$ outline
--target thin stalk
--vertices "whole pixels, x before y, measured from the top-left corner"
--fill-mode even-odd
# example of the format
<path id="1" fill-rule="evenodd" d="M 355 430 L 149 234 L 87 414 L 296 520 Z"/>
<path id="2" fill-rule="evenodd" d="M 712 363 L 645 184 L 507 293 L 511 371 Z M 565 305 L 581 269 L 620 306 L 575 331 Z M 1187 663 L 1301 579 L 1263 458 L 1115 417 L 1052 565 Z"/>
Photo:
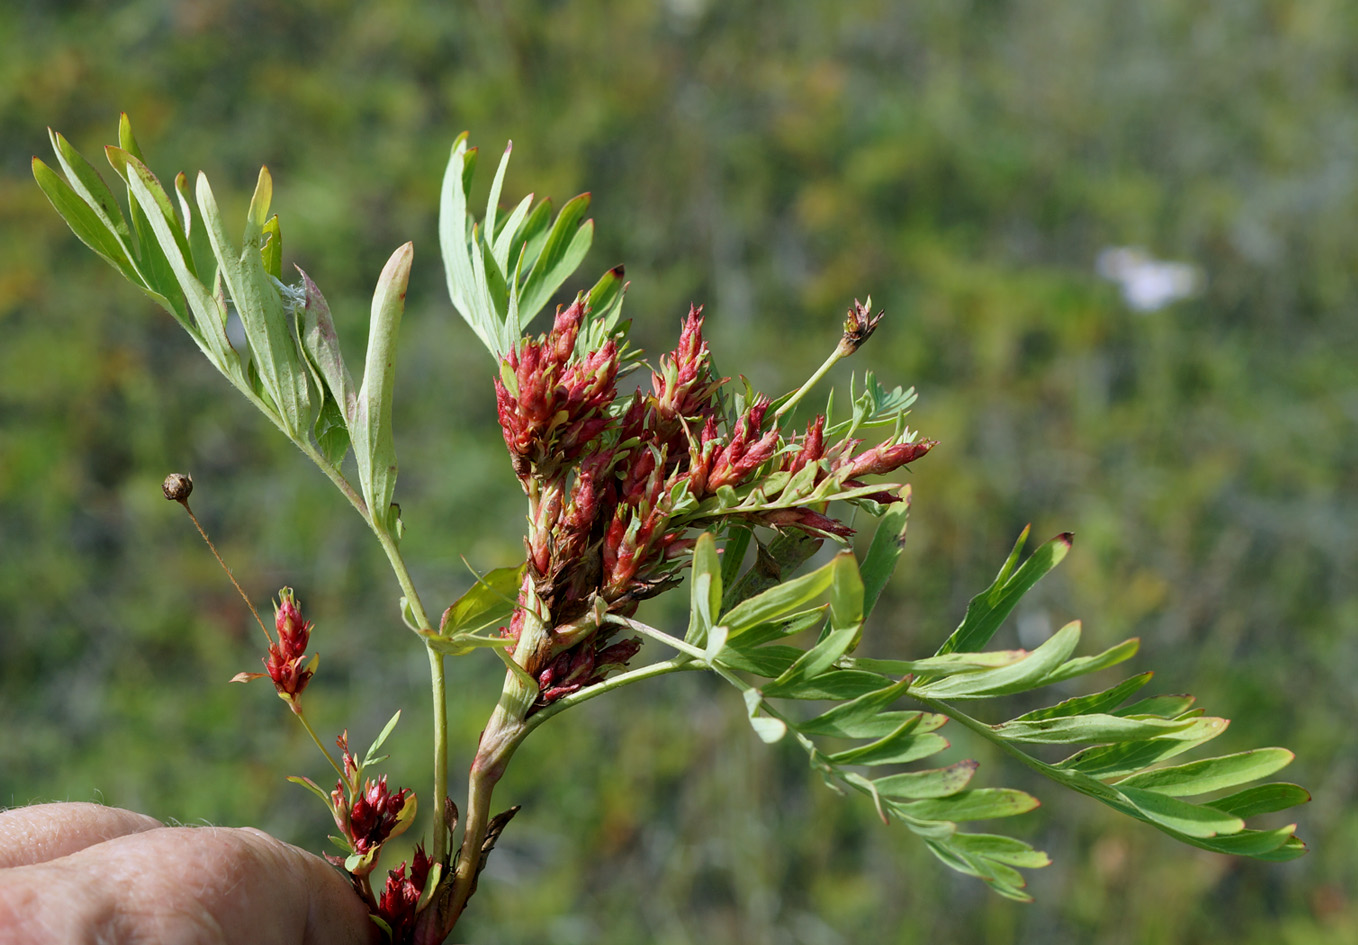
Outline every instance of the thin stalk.
<path id="1" fill-rule="evenodd" d="M 526 732 L 531 732 L 544 722 L 568 708 L 594 698 L 605 693 L 642 680 L 682 671 L 702 670 L 708 668 L 701 663 L 686 657 L 682 659 L 673 659 L 655 663 L 608 678 L 601 682 L 563 697 L 535 713 L 525 721 Z"/>
<path id="2" fill-rule="evenodd" d="M 774 419 L 778 420 L 795 406 L 825 375 L 837 362 L 849 354 L 838 346 L 819 368 L 775 412 Z"/>
<path id="3" fill-rule="evenodd" d="M 708 669 L 714 672 L 743 692 L 756 688 L 747 683 L 724 666 L 708 659 L 705 651 L 656 628 L 632 619 L 619 617 L 610 615 L 607 620 L 648 636 L 675 649 L 696 662 L 696 668 Z M 772 715 L 782 718 L 772 706 L 763 701 L 764 708 Z"/>
<path id="4" fill-rule="evenodd" d="M 238 582 L 233 573 L 223 559 L 190 507 L 186 498 L 181 498 L 177 500 L 187 513 L 202 538 L 236 590 L 244 601 L 262 631 L 271 645 L 275 642 L 270 636 L 254 604 Z"/>
<path id="5" fill-rule="evenodd" d="M 346 778 L 345 773 L 322 742 L 307 719 L 298 706 L 294 705 L 293 710 L 295 715 L 314 742 L 342 780 Z"/>

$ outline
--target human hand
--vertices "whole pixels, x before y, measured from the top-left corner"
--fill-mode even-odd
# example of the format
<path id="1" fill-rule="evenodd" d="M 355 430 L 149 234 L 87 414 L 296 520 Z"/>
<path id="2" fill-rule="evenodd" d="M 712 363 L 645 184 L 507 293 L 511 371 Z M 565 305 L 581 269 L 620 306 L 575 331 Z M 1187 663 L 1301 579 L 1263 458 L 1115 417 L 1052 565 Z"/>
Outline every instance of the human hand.
<path id="1" fill-rule="evenodd" d="M 166 945 L 334 945 L 378 942 L 381 936 L 347 882 L 321 859 L 254 828 L 168 827 L 148 816 L 89 803 L 53 803 L 0 812 L 0 945 L 157 942 Z"/>

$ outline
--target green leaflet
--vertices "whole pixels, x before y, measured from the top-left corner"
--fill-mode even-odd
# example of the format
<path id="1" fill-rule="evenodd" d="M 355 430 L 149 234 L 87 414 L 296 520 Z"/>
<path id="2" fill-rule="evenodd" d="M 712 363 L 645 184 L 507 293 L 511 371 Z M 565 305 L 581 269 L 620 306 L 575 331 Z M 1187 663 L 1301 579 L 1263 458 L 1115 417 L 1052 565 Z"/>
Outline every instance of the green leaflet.
<path id="1" fill-rule="evenodd" d="M 1219 735 L 1229 725 L 1226 719 L 1206 717 L 1192 720 L 1192 724 L 1171 733 L 1149 739 L 1086 749 L 1058 763 L 1055 767 L 1080 773 L 1097 779 L 1109 779 L 1129 775 L 1158 762 L 1185 752 Z"/>
<path id="2" fill-rule="evenodd" d="M 1283 810 L 1307 802 L 1311 799 L 1309 792 L 1297 785 L 1283 782 L 1255 786 L 1209 802 L 1210 806 L 1242 818 Z"/>
<path id="3" fill-rule="evenodd" d="M 328 462 L 338 467 L 350 445 L 349 428 L 355 423 L 357 398 L 352 379 L 344 361 L 330 311 L 320 290 L 306 273 L 298 267 L 298 272 L 302 280 L 305 300 L 301 310 L 301 346 L 317 388 L 323 392 L 323 402 L 314 432 L 317 443 Z"/>
<path id="4" fill-rule="evenodd" d="M 1042 577 L 1061 562 L 1071 547 L 1072 537 L 1069 533 L 1063 534 L 1041 546 L 1015 571 L 1015 566 L 1029 533 L 1025 528 L 1000 573 L 989 588 L 970 602 L 962 622 L 937 651 L 939 655 L 957 651 L 970 651 L 984 647 L 1023 595 Z"/>
<path id="5" fill-rule="evenodd" d="M 1291 762 L 1294 757 L 1292 752 L 1279 748 L 1263 748 L 1134 774 L 1117 782 L 1118 789 L 1136 788 L 1152 790 L 1161 794 L 1176 797 L 1197 795 L 1231 787 L 1271 775 Z M 1223 810 L 1220 806 L 1213 804 L 1216 809 Z"/>
<path id="6" fill-rule="evenodd" d="M 871 782 L 875 791 L 882 797 L 899 800 L 948 797 L 964 789 L 970 781 L 978 766 L 977 761 L 965 760 L 943 768 L 909 772 L 881 777 Z"/>
<path id="7" fill-rule="evenodd" d="M 1015 816 L 1035 809 L 1039 804 L 1038 800 L 1027 793 L 1013 789 L 995 788 L 984 788 L 962 791 L 948 796 L 907 801 L 888 800 L 884 806 L 893 813 L 924 820 L 945 820 L 954 822 Z"/>
<path id="8" fill-rule="evenodd" d="M 1011 665 L 1027 658 L 1031 654 L 1025 650 L 999 650 L 976 653 L 954 653 L 917 660 L 889 660 L 856 658 L 846 661 L 847 666 L 873 672 L 888 674 L 916 674 L 936 676 L 970 673 Z"/>
<path id="9" fill-rule="evenodd" d="M 98 217 L 113 237 L 125 247 L 131 236 L 131 230 L 118 202 L 98 172 L 64 137 L 49 128 L 49 139 L 59 163 L 71 187 Z"/>
<path id="10" fill-rule="evenodd" d="M 758 712 L 762 704 L 762 699 L 759 691 L 755 689 L 746 689 L 743 694 L 747 709 L 747 716 L 752 727 L 758 736 L 766 743 L 771 744 L 780 741 L 787 733 L 787 725 L 780 718 L 759 715 Z"/>
<path id="11" fill-rule="evenodd" d="M 400 718 L 401 713 L 399 709 L 388 721 L 384 727 L 368 748 L 360 767 L 364 768 L 384 760 L 386 756 L 379 757 L 377 753 L 394 730 Z"/>
<path id="12" fill-rule="evenodd" d="M 1077 620 L 1060 629 L 1024 659 L 1010 665 L 994 669 L 946 677 L 921 684 L 914 689 L 922 696 L 941 699 L 984 698 L 1021 692 L 1041 685 L 1043 680 L 1067 659 L 1078 643 L 1080 636 L 1080 625 Z"/>
<path id="13" fill-rule="evenodd" d="M 271 180 L 266 169 L 261 170 L 245 227 L 243 248 L 237 252 L 222 226 L 218 206 L 205 176 L 199 175 L 197 183 L 197 202 L 223 279 L 240 316 L 252 357 L 251 362 L 258 374 L 262 391 L 277 412 L 278 422 L 292 439 L 305 440 L 311 426 L 310 379 L 302 365 L 294 328 L 277 290 L 264 269 L 260 248 L 272 190 Z"/>
<path id="14" fill-rule="evenodd" d="M 500 346 L 500 323 L 483 278 L 477 281 L 471 248 L 475 246 L 472 220 L 467 210 L 467 197 L 475 153 L 467 148 L 467 135 L 464 131 L 454 143 L 441 187 L 439 226 L 439 236 L 449 294 L 454 306 L 486 347 L 498 358 L 506 353 Z"/>
<path id="15" fill-rule="evenodd" d="M 1035 720 L 1016 720 L 993 727 L 994 734 L 1007 741 L 1054 744 L 1095 743 L 1155 738 L 1184 730 L 1194 725 L 1196 720 L 1175 720 L 1144 718 L 1133 719 L 1103 714 L 1092 713 Z"/>
<path id="16" fill-rule="evenodd" d="M 764 687 L 765 694 L 774 697 L 786 694 L 796 697 L 795 693 L 805 690 L 807 685 L 828 671 L 841 656 L 856 643 L 861 627 L 858 623 L 831 632 L 813 648 L 807 651 L 773 681 Z"/>
<path id="17" fill-rule="evenodd" d="M 182 324 L 187 324 L 187 314 L 165 251 L 154 233 L 153 221 L 170 224 L 165 227 L 171 245 L 176 244 L 176 233 L 180 229 L 170 210 L 167 214 L 168 201 L 160 184 L 148 170 L 143 173 L 140 158 L 117 147 L 105 147 L 105 154 L 111 165 L 127 185 L 127 195 L 137 272 L 143 284 L 156 296 L 163 299 L 166 306 Z M 138 199 L 139 185 L 145 191 L 143 200 Z"/>
<path id="18" fill-rule="evenodd" d="M 867 553 L 861 566 L 862 581 L 864 589 L 862 607 L 864 614 L 870 614 L 893 572 L 904 547 L 911 499 L 911 486 L 905 485 L 898 491 L 901 501 L 890 505 L 880 519 Z"/>
<path id="19" fill-rule="evenodd" d="M 690 584 L 690 622 L 684 640 L 697 646 L 704 646 L 720 610 L 722 591 L 722 572 L 714 535 L 705 531 L 698 539 L 693 551 Z"/>
<path id="20" fill-rule="evenodd" d="M 490 645 L 504 645 L 506 641 L 496 635 L 488 641 L 475 635 L 510 620 L 515 609 L 526 565 L 495 569 L 477 577 L 476 583 L 443 612 L 437 636 L 426 637 L 442 651 L 454 655 L 461 655 L 479 646 Z"/>
<path id="21" fill-rule="evenodd" d="M 908 687 L 908 679 L 871 691 L 831 709 L 799 725 L 798 730 L 808 735 L 820 735 L 847 738 L 880 738 L 893 732 L 911 717 L 918 718 L 923 713 L 915 712 L 888 713 L 885 709 L 900 697 Z M 936 716 L 941 726 L 944 717 Z"/>
<path id="22" fill-rule="evenodd" d="M 217 282 L 219 268 L 216 260 L 212 253 L 211 245 L 200 219 L 196 224 L 189 192 L 187 176 L 181 172 L 175 175 L 174 184 L 179 208 L 190 251 L 192 270 L 203 285 L 211 285 Z"/>
<path id="23" fill-rule="evenodd" d="M 772 621 L 803 609 L 820 598 L 833 585 L 835 563 L 832 562 L 808 574 L 774 586 L 738 604 L 723 616 L 721 622 L 730 630 L 730 638 L 733 642 L 743 633 L 758 625 Z"/>
<path id="24" fill-rule="evenodd" d="M 1155 715 L 1167 717 L 1175 717 L 1188 711 L 1196 699 L 1190 695 L 1166 695 L 1147 698 L 1115 710 L 1112 714 L 1123 715 Z"/>
<path id="25" fill-rule="evenodd" d="M 1240 832 L 1244 827 L 1243 819 L 1211 807 L 1193 804 L 1153 791 L 1119 786 L 1118 791 L 1143 814 L 1153 822 L 1189 836 L 1199 838 L 1215 837 L 1219 834 L 1230 834 Z"/>
<path id="26" fill-rule="evenodd" d="M 175 276 L 193 318 L 183 320 L 184 327 L 217 369 L 242 387 L 247 383 L 241 368 L 239 357 L 230 345 L 225 333 L 225 314 L 221 304 L 193 274 L 172 232 L 176 222 L 154 213 L 147 213 L 148 224 L 164 249 L 163 255 Z M 129 189 L 138 205 L 153 204 L 154 199 L 145 183 L 142 165 L 133 158 L 128 158 Z"/>
<path id="27" fill-rule="evenodd" d="M 590 198 L 589 194 L 581 194 L 564 204 L 525 280 L 519 300 L 519 330 L 525 327 L 582 262 L 592 244 L 593 234 L 593 220 L 580 221 L 589 207 Z"/>
<path id="28" fill-rule="evenodd" d="M 1084 715 L 1112 710 L 1149 682 L 1153 673 L 1147 672 L 1130 678 L 1115 686 L 1101 692 L 1085 696 L 1071 698 L 1051 706 L 1026 713 L 1012 721 L 1035 721 L 1065 716 Z"/>

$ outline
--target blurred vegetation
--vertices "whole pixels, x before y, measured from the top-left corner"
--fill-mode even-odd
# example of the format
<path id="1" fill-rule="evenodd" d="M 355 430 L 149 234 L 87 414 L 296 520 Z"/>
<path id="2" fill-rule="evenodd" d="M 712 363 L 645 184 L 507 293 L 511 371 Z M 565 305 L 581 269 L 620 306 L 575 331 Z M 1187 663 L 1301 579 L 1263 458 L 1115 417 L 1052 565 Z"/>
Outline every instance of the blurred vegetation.
<path id="1" fill-rule="evenodd" d="M 425 661 L 395 614 L 396 588 L 360 520 L 206 365 L 176 325 L 71 237 L 30 179 L 29 155 L 46 154 L 49 123 L 93 158 L 126 110 L 157 173 L 207 170 L 230 218 L 241 214 L 260 162 L 273 170 L 287 261 L 301 263 L 325 291 L 352 361 L 361 351 L 372 283 L 390 250 L 413 237 L 417 252 L 400 353 L 396 429 L 409 560 L 431 606 L 468 585 L 461 555 L 482 569 L 518 556 L 522 508 L 495 428 L 489 363 L 446 301 L 436 244 L 436 189 L 452 138 L 465 127 L 490 156 L 518 142 L 506 194 L 593 192 L 598 235 L 580 282 L 623 260 L 639 340 L 665 351 L 689 302 L 706 303 L 718 364 L 776 392 L 797 383 L 828 352 L 850 299 L 869 292 L 890 317 L 852 366 L 921 389 L 914 424 L 944 444 L 917 467 L 911 538 L 869 655 L 931 652 L 1031 519 L 1038 537 L 1074 530 L 1075 554 L 1025 605 L 1016 632 L 1029 643 L 1071 616 L 1084 617 L 1091 651 L 1136 634 L 1159 692 L 1193 691 L 1209 711 L 1236 719 L 1221 750 L 1282 743 L 1299 753 L 1288 775 L 1314 791 L 1300 829 L 1313 854 L 1281 867 L 1196 853 L 1046 786 L 1028 829 L 1057 864 L 1032 876 L 1038 905 L 1020 908 L 937 866 L 913 838 L 826 791 L 798 754 L 757 744 L 732 694 L 701 678 L 663 681 L 589 704 L 527 743 L 502 788 L 503 802 L 526 805 L 493 857 L 464 935 L 482 943 L 897 942 L 1334 943 L 1358 940 L 1358 733 L 1358 471 L 1358 233 L 1358 7 L 1338 2 L 1051 2 L 535 2 L 143 0 L 122 3 L 17 1 L 0 7 L 0 803 L 93 798 L 189 822 L 253 823 L 314 849 L 326 830 L 320 807 L 282 775 L 325 772 L 267 690 L 225 684 L 258 658 L 248 617 L 181 512 L 158 495 L 166 472 L 192 472 L 195 509 L 258 602 L 290 583 L 318 624 L 317 726 L 368 741 L 395 706 L 409 707 L 394 744 L 393 777 L 427 795 Z M 1133 313 L 1093 267 L 1108 245 L 1138 245 L 1203 268 L 1205 292 L 1156 313 Z M 463 768 L 502 670 L 485 653 L 454 663 L 455 766 Z"/>

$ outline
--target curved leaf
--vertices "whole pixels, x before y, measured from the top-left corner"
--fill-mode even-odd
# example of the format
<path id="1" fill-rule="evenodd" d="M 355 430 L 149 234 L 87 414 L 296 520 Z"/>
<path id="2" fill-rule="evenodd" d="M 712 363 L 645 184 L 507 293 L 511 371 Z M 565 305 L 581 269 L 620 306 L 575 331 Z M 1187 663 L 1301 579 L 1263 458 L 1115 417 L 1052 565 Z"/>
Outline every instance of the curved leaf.
<path id="1" fill-rule="evenodd" d="M 397 472 L 391 417 L 396 341 L 404 306 L 404 299 L 413 257 L 413 244 L 407 243 L 397 249 L 388 260 L 379 278 L 372 304 L 364 377 L 356 399 L 355 420 L 351 432 L 362 490 L 373 526 L 390 532 L 389 514 Z"/>

